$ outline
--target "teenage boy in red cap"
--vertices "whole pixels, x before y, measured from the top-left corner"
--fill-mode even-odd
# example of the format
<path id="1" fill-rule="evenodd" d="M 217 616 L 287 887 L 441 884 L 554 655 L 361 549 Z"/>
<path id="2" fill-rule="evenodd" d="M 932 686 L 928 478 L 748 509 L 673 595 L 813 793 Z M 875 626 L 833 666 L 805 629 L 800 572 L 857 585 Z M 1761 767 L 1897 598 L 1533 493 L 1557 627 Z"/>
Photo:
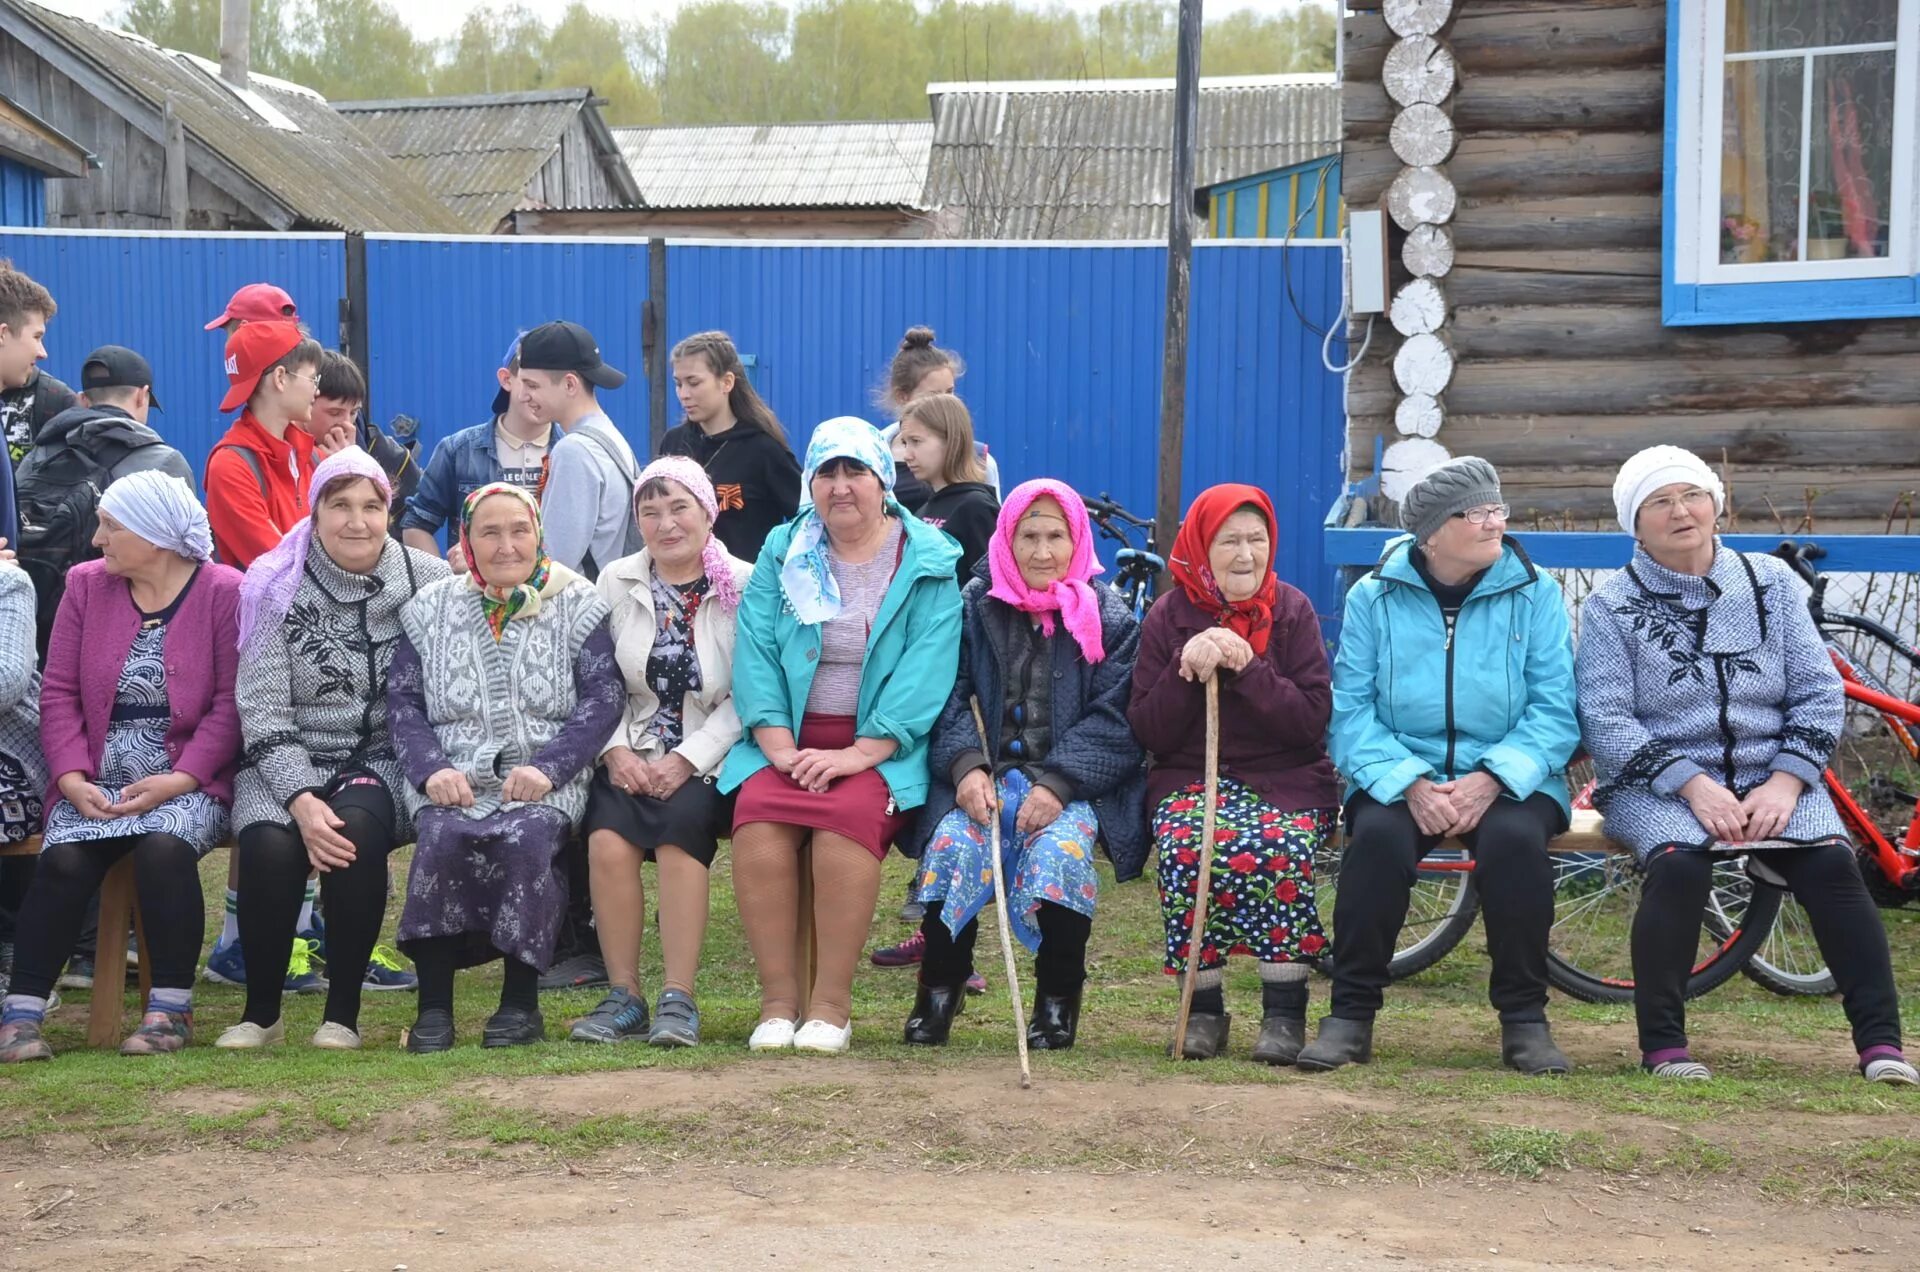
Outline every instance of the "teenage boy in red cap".
<path id="1" fill-rule="evenodd" d="M 249 322 L 299 322 L 299 317 L 292 297 L 282 289 L 269 283 L 254 283 L 243 286 L 233 294 L 223 312 L 205 325 L 205 330 L 221 329 L 228 335 Z"/>
<path id="2" fill-rule="evenodd" d="M 323 349 L 290 321 L 249 322 L 228 336 L 225 365 L 231 388 L 219 407 L 224 412 L 243 407 L 239 418 L 209 454 L 204 481 L 209 519 L 219 560 L 242 570 L 279 542 L 285 532 L 308 514 L 307 491 L 317 459 L 313 437 L 306 431 L 317 391 Z"/>

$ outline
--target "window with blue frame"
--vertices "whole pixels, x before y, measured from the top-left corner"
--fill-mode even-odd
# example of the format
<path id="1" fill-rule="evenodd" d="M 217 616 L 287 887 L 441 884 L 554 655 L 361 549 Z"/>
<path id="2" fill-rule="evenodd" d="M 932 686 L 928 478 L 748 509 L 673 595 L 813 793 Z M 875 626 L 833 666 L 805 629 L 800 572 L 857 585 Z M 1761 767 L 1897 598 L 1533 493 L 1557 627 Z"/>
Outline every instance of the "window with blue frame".
<path id="1" fill-rule="evenodd" d="M 1920 0 L 1669 0 L 1662 314 L 1668 326 L 1920 315 L 1920 98 Z"/>

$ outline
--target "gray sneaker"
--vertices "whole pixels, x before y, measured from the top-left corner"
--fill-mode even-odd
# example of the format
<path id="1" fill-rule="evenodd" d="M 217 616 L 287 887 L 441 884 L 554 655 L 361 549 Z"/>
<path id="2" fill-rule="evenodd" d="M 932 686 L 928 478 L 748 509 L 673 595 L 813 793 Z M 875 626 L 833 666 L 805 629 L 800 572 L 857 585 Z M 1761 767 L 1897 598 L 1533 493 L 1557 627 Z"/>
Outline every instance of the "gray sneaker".
<path id="1" fill-rule="evenodd" d="M 699 1045 L 699 1014 L 692 996 L 678 990 L 664 990 L 658 1002 L 655 1021 L 648 1039 L 650 1044 L 657 1047 L 692 1047 Z"/>
<path id="2" fill-rule="evenodd" d="M 622 988 L 612 988 L 592 1012 L 574 1023 L 570 1035 L 573 1040 L 596 1043 L 649 1041 L 648 1009 L 645 1000 Z"/>

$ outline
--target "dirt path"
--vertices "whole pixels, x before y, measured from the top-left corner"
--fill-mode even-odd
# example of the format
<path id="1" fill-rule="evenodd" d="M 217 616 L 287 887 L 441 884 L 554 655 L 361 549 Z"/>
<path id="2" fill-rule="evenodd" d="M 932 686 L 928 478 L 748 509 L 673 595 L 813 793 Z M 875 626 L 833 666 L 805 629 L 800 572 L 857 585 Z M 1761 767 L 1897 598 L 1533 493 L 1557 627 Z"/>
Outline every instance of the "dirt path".
<path id="1" fill-rule="evenodd" d="M 0 1141 L 0 1268 L 483 1270 L 620 1266 L 1102 1268 L 1162 1266 L 1364 1268 L 1912 1267 L 1920 1249 L 1913 1211 L 1810 1205 L 1769 1199 L 1750 1176 L 1553 1170 L 1531 1182 L 1445 1164 L 1446 1141 L 1484 1124 L 1549 1128 L 1661 1152 L 1702 1132 L 1550 1099 L 1510 1101 L 1448 1123 L 1419 1101 L 1292 1081 L 1270 1085 L 1049 1081 L 1021 1096 L 999 1066 L 916 1072 L 856 1061 L 798 1061 L 700 1071 L 626 1072 L 473 1084 L 453 1102 L 416 1106 L 355 1134 L 263 1151 L 218 1144 L 108 1154 L 77 1140 Z M 1713 1143 L 1771 1147 L 1914 1133 L 1905 1111 L 1890 1120 L 1789 1114 L 1715 1119 Z M 617 1146 L 537 1137 L 584 1120 L 618 1129 Z M 228 1112 L 240 1093 L 189 1091 L 170 1097 L 200 1113 Z M 1425 1126 L 1412 1140 L 1390 1136 L 1404 1126 Z M 1407 1146 L 1443 1155 L 1433 1168 Z M 1376 1142 L 1383 1170 L 1367 1165 Z"/>

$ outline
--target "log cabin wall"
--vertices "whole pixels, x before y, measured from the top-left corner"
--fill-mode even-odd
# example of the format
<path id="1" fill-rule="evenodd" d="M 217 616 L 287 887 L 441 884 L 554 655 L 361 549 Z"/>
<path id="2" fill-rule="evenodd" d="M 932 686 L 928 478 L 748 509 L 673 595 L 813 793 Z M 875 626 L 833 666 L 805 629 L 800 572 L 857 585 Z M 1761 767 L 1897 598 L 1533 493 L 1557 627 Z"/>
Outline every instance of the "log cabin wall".
<path id="1" fill-rule="evenodd" d="M 1458 85 L 1445 104 L 1458 140 L 1443 169 L 1455 188 L 1454 265 L 1438 282 L 1449 308 L 1441 332 L 1456 361 L 1433 440 L 1453 455 L 1480 454 L 1498 466 L 1519 527 L 1540 523 L 1614 529 L 1610 484 L 1620 462 L 1642 447 L 1667 441 L 1694 449 L 1728 475 L 1737 528 L 1759 532 L 1800 525 L 1811 497 L 1813 528 L 1829 531 L 1886 531 L 1920 529 L 1905 513 L 1920 486 L 1920 319 L 1676 328 L 1661 325 L 1661 235 L 1667 0 L 1456 0 L 1452 22 L 1440 35 L 1458 63 Z M 1350 209 L 1380 205 L 1404 164 L 1389 145 L 1389 129 L 1403 111 L 1382 86 L 1387 53 L 1398 40 L 1378 10 L 1349 12 L 1344 19 L 1344 197 Z M 1403 341 L 1384 314 L 1375 322 L 1373 348 L 1348 382 L 1350 476 L 1371 473 L 1376 438 L 1401 443 L 1393 360 Z M 1400 257 L 1404 234 L 1390 223 L 1391 297 L 1413 280 Z"/>

